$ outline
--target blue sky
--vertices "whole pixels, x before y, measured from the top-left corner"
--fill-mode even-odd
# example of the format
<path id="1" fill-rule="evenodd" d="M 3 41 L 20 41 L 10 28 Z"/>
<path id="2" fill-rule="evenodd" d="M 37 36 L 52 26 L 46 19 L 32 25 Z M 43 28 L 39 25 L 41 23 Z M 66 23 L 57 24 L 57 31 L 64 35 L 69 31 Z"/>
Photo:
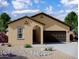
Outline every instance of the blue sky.
<path id="1" fill-rule="evenodd" d="M 64 17 L 70 12 L 73 11 L 77 13 L 78 13 L 78 8 L 77 4 L 78 6 L 77 0 L 0 0 L 0 14 L 4 12 L 8 13 L 10 15 L 11 19 L 12 20 L 25 16 L 31 16 L 38 13 L 43 12 L 48 14 L 52 16 L 61 20 L 62 21 L 64 21 Z"/>

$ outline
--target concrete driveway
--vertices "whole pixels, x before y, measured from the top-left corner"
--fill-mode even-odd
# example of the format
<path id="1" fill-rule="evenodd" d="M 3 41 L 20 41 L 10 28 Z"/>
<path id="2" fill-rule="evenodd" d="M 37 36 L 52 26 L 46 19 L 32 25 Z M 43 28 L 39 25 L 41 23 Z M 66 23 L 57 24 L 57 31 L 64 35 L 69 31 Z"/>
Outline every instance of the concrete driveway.
<path id="1" fill-rule="evenodd" d="M 76 58 L 78 58 L 78 42 L 73 42 L 69 43 L 59 44 L 51 44 L 41 45 L 37 46 L 39 45 L 33 45 L 33 47 L 53 47 L 53 48 L 61 51 L 62 52 L 67 54 Z"/>

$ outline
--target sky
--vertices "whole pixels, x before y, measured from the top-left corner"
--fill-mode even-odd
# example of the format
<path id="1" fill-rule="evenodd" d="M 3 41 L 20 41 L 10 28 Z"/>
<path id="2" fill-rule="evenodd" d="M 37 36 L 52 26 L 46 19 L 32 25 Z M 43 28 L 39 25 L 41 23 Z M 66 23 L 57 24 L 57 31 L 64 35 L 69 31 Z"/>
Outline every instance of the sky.
<path id="1" fill-rule="evenodd" d="M 21 17 L 26 16 L 31 16 L 41 12 L 43 12 L 58 19 L 62 21 L 64 21 L 65 16 L 70 12 L 73 11 L 77 13 L 78 15 L 78 0 L 0 0 L 0 14 L 5 12 L 10 15 L 12 21 L 13 20 L 14 20 Z"/>

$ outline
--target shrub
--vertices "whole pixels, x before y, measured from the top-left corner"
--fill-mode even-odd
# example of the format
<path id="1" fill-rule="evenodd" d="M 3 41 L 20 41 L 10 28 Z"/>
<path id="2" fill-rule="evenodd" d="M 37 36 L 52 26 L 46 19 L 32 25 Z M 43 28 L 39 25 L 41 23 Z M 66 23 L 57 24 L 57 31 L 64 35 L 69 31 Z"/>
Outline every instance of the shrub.
<path id="1" fill-rule="evenodd" d="M 25 44 L 25 46 L 23 47 L 27 48 L 31 48 L 33 47 L 29 44 Z"/>
<path id="2" fill-rule="evenodd" d="M 45 47 L 45 51 L 48 51 L 47 47 L 46 49 Z"/>
<path id="3" fill-rule="evenodd" d="M 52 51 L 52 48 L 45 48 L 45 51 Z"/>
<path id="4" fill-rule="evenodd" d="M 5 46 L 4 42 L 3 44 L 2 42 L 1 46 Z"/>
<path id="5" fill-rule="evenodd" d="M 0 32 L 0 43 L 8 43 L 8 37 L 4 32 Z"/>
<path id="6" fill-rule="evenodd" d="M 8 44 L 8 47 L 11 47 L 11 44 Z"/>
<path id="7" fill-rule="evenodd" d="M 52 48 L 48 48 L 48 51 L 52 51 Z"/>

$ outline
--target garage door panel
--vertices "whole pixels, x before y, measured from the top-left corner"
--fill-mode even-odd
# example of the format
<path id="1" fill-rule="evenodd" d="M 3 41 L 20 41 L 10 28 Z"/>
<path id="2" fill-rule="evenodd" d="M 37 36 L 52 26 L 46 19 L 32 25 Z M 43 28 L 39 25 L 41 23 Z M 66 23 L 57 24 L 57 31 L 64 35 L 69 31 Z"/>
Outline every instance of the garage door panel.
<path id="1" fill-rule="evenodd" d="M 54 43 L 66 41 L 66 32 L 64 31 L 44 31 L 44 43 Z"/>

